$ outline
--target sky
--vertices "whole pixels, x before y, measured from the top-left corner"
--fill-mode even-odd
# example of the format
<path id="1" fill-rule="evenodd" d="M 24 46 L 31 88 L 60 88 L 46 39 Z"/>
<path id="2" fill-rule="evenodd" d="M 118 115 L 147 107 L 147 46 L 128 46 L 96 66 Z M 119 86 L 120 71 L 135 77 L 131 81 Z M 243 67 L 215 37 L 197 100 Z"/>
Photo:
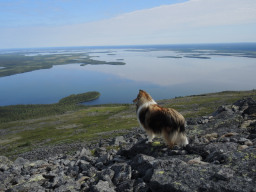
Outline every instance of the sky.
<path id="1" fill-rule="evenodd" d="M 131 45 L 166 44 L 216 43 L 247 42 L 256 42 L 256 0 L 0 0 L 0 49 L 19 48 L 51 47 L 72 46 L 98 46 Z"/>

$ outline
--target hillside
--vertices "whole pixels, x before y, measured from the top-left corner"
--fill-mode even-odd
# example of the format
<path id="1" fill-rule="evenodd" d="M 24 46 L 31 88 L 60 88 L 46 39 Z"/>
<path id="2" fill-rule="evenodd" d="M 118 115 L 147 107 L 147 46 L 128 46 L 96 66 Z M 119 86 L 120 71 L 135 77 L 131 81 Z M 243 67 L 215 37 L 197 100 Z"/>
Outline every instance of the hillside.
<path id="1" fill-rule="evenodd" d="M 61 114 L 46 116 L 35 119 L 28 119 L 16 121 L 2 122 L 1 127 L 0 190 L 25 191 L 125 191 L 255 191 L 256 167 L 255 161 L 256 153 L 256 91 L 249 91 L 237 92 L 228 91 L 224 92 L 177 98 L 159 101 L 160 105 L 176 108 L 186 117 L 187 123 L 186 129 L 190 144 L 183 148 L 176 147 L 169 149 L 159 137 L 151 144 L 146 144 L 146 135 L 143 130 L 139 129 L 133 105 L 118 105 L 88 106 Z"/>
<path id="2" fill-rule="evenodd" d="M 68 104 L 63 104 L 59 103 L 50 105 L 19 105 L 0 107 L 0 154 L 4 155 L 8 157 L 16 158 L 19 154 L 36 149 L 44 147 L 65 146 L 71 144 L 75 146 L 93 141 L 97 143 L 97 139 L 123 134 L 123 130 L 128 130 L 138 126 L 138 122 L 136 118 L 135 109 L 134 105 L 113 105 L 91 106 Z M 220 105 L 231 104 L 237 100 L 246 97 L 251 97 L 256 99 L 256 91 L 252 91 L 242 91 L 238 92 L 228 91 L 224 92 L 175 98 L 158 101 L 159 104 L 166 107 L 171 107 L 182 113 L 186 118 L 197 117 L 208 115 L 215 111 Z M 89 97 L 89 99 L 99 96 L 98 92 L 92 92 L 96 94 Z M 70 146 L 68 148 L 74 148 Z"/>

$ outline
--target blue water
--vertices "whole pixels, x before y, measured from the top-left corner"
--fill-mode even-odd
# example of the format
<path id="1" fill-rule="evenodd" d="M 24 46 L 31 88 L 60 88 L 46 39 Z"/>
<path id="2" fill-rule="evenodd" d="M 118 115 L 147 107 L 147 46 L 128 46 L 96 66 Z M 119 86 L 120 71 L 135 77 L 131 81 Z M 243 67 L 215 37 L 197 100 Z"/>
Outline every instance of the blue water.
<path id="1" fill-rule="evenodd" d="M 93 48 L 63 48 L 55 49 L 33 50 L 26 50 L 26 54 L 48 54 L 74 52 L 86 52 L 93 56 L 97 56 L 96 60 L 113 61 L 117 61 L 121 59 L 127 65 L 92 65 L 80 66 L 80 64 L 71 64 L 55 66 L 53 68 L 34 71 L 0 78 L 0 89 L 1 87 L 0 102 L 0 106 L 19 104 L 43 104 L 56 103 L 62 98 L 72 94 L 82 93 L 89 91 L 99 91 L 101 94 L 100 98 L 87 104 L 124 103 L 131 103 L 136 96 L 139 89 L 143 89 L 149 92 L 155 100 L 171 98 L 181 96 L 228 90 L 246 90 L 255 89 L 256 75 L 256 58 L 241 57 L 241 53 L 237 51 L 237 47 L 231 49 L 226 48 L 225 53 L 232 52 L 233 56 L 209 55 L 222 47 L 213 48 L 200 46 L 202 47 L 187 47 L 187 51 L 182 48 L 172 49 L 164 47 L 126 47 L 121 47 L 109 48 L 105 47 Z M 191 55 L 191 49 L 197 50 L 205 56 L 210 57 L 210 59 L 190 58 L 184 57 Z M 158 58 L 163 56 L 178 56 L 183 57 L 178 59 L 174 58 Z M 256 46 L 249 46 L 248 49 L 253 50 Z"/>

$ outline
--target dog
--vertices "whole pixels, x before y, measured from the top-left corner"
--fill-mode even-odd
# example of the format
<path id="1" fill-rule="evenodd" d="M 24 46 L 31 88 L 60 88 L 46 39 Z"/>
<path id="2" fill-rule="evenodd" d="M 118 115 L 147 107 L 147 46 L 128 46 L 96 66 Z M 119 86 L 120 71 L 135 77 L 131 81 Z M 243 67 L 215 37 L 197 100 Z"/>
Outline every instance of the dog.
<path id="1" fill-rule="evenodd" d="M 175 145 L 177 145 L 182 147 L 188 145 L 188 140 L 185 133 L 185 118 L 178 112 L 172 108 L 168 108 L 160 107 L 149 94 L 145 91 L 141 90 L 140 89 L 136 99 L 132 100 L 136 105 L 136 111 L 138 120 L 140 124 L 144 129 L 148 135 L 148 139 L 147 143 L 151 143 L 155 136 L 162 136 L 168 146 L 171 148 Z"/>

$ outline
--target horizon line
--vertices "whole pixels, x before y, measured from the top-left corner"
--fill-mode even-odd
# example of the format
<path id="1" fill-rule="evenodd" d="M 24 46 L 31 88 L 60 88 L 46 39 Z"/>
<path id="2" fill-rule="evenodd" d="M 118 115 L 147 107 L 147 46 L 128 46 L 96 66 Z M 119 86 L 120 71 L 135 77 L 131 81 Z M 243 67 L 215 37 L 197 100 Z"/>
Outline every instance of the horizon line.
<path id="1" fill-rule="evenodd" d="M 50 48 L 54 49 L 59 48 L 90 48 L 109 47 L 113 48 L 122 47 L 141 47 L 158 46 L 177 46 L 194 45 L 216 45 L 233 44 L 256 44 L 256 42 L 216 42 L 214 43 L 185 43 L 163 44 L 138 44 L 114 45 L 88 45 L 66 46 L 58 46 L 40 47 L 30 47 L 12 48 L 0 48 L 0 50 L 7 50 L 24 49 L 45 49 Z"/>

